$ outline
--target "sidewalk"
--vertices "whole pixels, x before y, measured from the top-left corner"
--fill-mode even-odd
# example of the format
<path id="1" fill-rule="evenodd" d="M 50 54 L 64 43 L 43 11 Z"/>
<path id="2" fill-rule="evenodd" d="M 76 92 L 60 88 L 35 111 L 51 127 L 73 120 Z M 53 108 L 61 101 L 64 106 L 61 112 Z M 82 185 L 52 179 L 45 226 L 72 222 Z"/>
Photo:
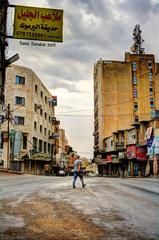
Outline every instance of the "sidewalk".
<path id="1" fill-rule="evenodd" d="M 12 169 L 0 168 L 0 173 L 3 172 L 3 173 L 7 173 L 12 174 L 13 173 L 14 174 L 18 174 L 22 175 L 23 173 L 23 172 L 11 170 Z"/>

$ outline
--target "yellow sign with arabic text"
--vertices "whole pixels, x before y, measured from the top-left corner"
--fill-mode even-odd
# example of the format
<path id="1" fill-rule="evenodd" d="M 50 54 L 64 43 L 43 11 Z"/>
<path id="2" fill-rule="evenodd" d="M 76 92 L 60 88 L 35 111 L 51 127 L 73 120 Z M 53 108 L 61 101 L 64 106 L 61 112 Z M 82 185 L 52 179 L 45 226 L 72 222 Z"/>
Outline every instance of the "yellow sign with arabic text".
<path id="1" fill-rule="evenodd" d="M 62 42 L 63 40 L 63 10 L 56 9 L 40 8 L 31 7 L 25 6 L 15 6 L 14 27 L 13 34 L 13 38 L 18 39 L 37 40 L 41 41 Z"/>

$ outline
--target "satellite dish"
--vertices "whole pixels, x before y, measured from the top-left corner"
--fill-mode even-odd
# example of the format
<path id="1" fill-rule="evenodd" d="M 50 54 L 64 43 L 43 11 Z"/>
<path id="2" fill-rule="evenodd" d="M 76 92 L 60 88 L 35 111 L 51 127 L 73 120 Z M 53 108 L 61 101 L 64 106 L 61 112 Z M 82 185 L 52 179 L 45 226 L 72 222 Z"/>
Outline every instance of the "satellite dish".
<path id="1" fill-rule="evenodd" d="M 132 52 L 135 52 L 136 50 L 135 46 L 133 44 L 130 49 Z"/>

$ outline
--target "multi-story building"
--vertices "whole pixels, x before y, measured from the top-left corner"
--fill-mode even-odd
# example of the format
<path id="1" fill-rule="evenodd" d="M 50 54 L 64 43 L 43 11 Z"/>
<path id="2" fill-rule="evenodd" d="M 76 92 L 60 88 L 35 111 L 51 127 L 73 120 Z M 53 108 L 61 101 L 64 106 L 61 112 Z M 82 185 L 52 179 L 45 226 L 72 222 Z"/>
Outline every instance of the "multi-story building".
<path id="1" fill-rule="evenodd" d="M 2 159 L 3 157 L 3 167 L 7 168 L 20 166 L 23 171 L 26 172 L 38 174 L 42 173 L 43 166 L 47 161 L 51 161 L 55 157 L 58 152 L 58 144 L 57 135 L 60 121 L 56 121 L 54 106 L 51 93 L 47 89 L 41 81 L 31 69 L 22 66 L 12 65 L 11 67 L 7 68 L 5 90 L 5 108 L 3 113 L 6 119 L 10 118 L 1 125 L 1 130 L 3 150 Z M 15 152 L 20 145 L 20 150 L 16 156 Z M 8 142 L 8 131 L 10 136 Z"/>
<path id="2" fill-rule="evenodd" d="M 124 61 L 99 60 L 94 66 L 94 143 L 94 156 L 101 169 L 107 163 L 106 171 L 117 173 L 118 167 L 112 168 L 112 164 L 108 170 L 109 163 L 114 163 L 119 164 L 120 159 L 130 159 L 128 166 L 129 170 L 129 174 L 134 173 L 134 169 L 137 164 L 134 156 L 133 161 L 127 152 L 132 152 L 133 147 L 137 151 L 139 147 L 144 147 L 138 151 L 143 151 L 144 153 L 141 160 L 146 160 L 145 155 L 144 148 L 147 148 L 143 135 L 142 141 L 136 142 L 135 138 L 139 140 L 138 132 L 134 129 L 138 129 L 140 124 L 142 125 L 150 122 L 152 118 L 150 117 L 152 112 L 156 113 L 159 108 L 159 64 L 155 62 L 155 56 L 152 54 L 145 54 L 143 48 L 141 48 L 142 38 L 140 37 L 140 26 L 136 25 L 134 32 L 135 39 L 136 41 L 132 49 L 133 53 L 126 52 Z"/>
<path id="3" fill-rule="evenodd" d="M 159 109 L 159 77 L 158 70 L 159 72 L 158 64 L 155 63 L 155 59 L 154 55 L 150 54 L 135 54 L 125 53 L 125 62 L 113 61 L 105 61 L 101 60 L 96 63 L 94 70 L 94 140 L 94 144 L 95 154 L 103 150 L 103 139 L 106 137 L 111 136 L 113 132 L 124 129 L 129 128 L 133 124 L 139 121 L 146 120 L 150 120 L 151 110 Z"/>

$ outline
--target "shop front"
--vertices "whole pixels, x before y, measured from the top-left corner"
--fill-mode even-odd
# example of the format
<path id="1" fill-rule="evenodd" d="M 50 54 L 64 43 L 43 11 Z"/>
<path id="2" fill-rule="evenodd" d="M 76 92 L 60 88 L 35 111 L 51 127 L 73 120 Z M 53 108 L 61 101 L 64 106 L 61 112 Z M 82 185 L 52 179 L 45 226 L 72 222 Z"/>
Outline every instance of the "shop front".
<path id="1" fill-rule="evenodd" d="M 138 176 L 139 168 L 139 163 L 137 162 L 136 155 L 136 145 L 134 144 L 127 146 L 126 153 L 127 151 L 128 167 L 128 175 L 131 176 Z"/>
<path id="2" fill-rule="evenodd" d="M 150 175 L 159 175 L 159 136 L 155 136 L 153 137 L 149 137 L 151 138 L 147 139 L 147 150 L 149 158 L 150 170 Z"/>
<path id="3" fill-rule="evenodd" d="M 121 170 L 123 163 L 125 167 L 126 167 L 125 174 L 125 175 L 129 175 L 128 172 L 128 162 L 126 154 L 126 151 L 121 151 L 123 152 L 118 152 L 119 166 L 119 171 L 118 169 L 120 176 L 121 174 L 122 168 Z"/>
<path id="4" fill-rule="evenodd" d="M 138 166 L 138 175 L 136 176 L 145 176 L 146 174 L 147 157 L 147 147 L 145 146 L 139 146 L 137 147 L 136 148 L 136 155 Z"/>
<path id="5" fill-rule="evenodd" d="M 106 156 L 106 164 L 107 162 L 106 167 L 106 176 L 118 176 L 119 174 L 119 161 L 118 156 L 113 154 L 110 154 Z"/>

